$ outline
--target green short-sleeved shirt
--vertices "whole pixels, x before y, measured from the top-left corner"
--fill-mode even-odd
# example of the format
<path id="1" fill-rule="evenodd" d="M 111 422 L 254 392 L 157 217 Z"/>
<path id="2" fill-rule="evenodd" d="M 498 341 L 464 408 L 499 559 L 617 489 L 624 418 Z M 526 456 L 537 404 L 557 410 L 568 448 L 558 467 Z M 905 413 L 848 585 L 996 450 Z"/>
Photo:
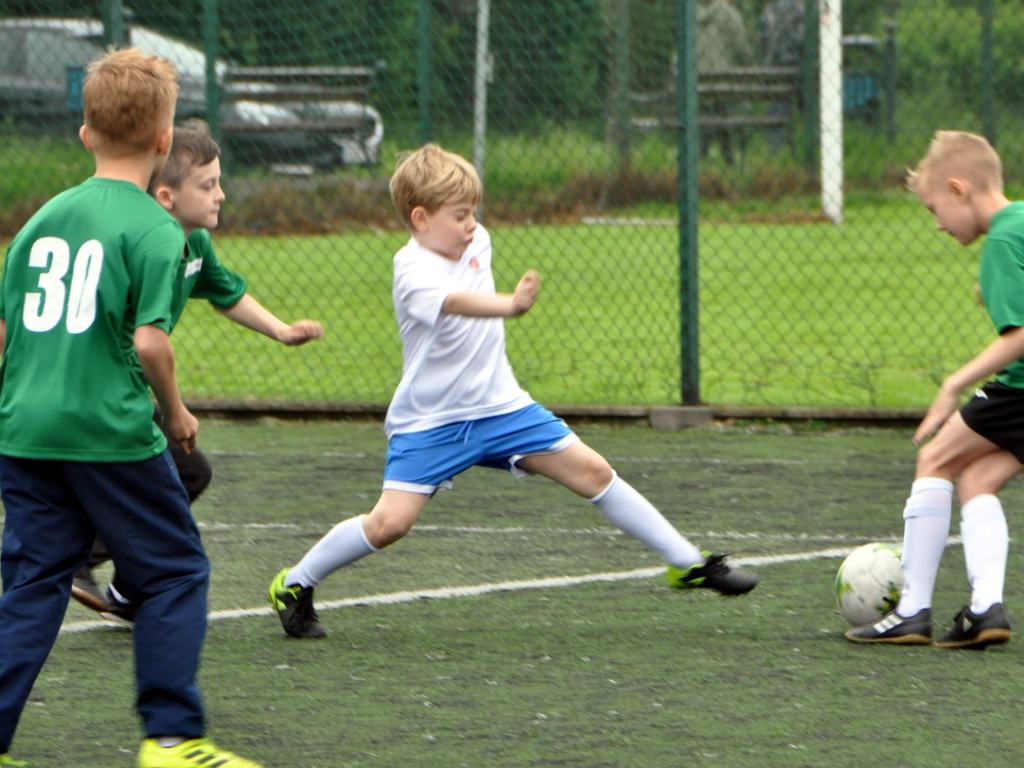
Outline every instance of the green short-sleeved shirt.
<path id="1" fill-rule="evenodd" d="M 1009 329 L 1024 326 L 1024 202 L 1013 202 L 996 213 L 991 220 L 989 230 L 982 250 L 979 273 L 979 283 L 983 300 L 998 333 L 1002 333 Z M 997 376 L 997 380 L 1006 385 L 1024 389 L 1024 357 L 1010 364 Z"/>
<path id="2" fill-rule="evenodd" d="M 172 326 L 176 325 L 182 314 L 189 298 L 206 299 L 218 307 L 231 308 L 247 293 L 247 283 L 243 278 L 224 267 L 218 260 L 213 249 L 210 233 L 207 229 L 198 229 L 191 232 L 186 241 L 184 257 L 180 262 L 172 306 Z"/>
<path id="3" fill-rule="evenodd" d="M 185 243 L 181 226 L 137 185 L 124 181 L 94 177 L 52 199 L 30 219 L 9 246 L 0 283 L 0 316 L 6 321 L 6 343 L 0 369 L 0 453 L 14 457 L 97 462 L 141 461 L 155 456 L 166 448 L 166 439 L 152 420 L 152 400 L 133 342 L 135 328 L 149 324 L 170 332 L 173 325 L 172 301 Z"/>

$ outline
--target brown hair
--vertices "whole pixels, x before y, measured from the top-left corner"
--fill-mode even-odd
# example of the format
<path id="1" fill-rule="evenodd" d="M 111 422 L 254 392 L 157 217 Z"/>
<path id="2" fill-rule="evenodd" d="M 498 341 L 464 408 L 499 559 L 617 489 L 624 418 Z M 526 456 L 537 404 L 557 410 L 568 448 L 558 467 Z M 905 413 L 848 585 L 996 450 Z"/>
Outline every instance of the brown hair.
<path id="1" fill-rule="evenodd" d="M 407 228 L 411 228 L 411 213 L 414 208 L 422 207 L 432 214 L 448 201 L 467 202 L 478 205 L 482 197 L 482 184 L 473 165 L 460 156 L 445 150 L 433 143 L 429 143 L 400 160 L 389 184 L 389 188 L 395 207 Z"/>
<path id="2" fill-rule="evenodd" d="M 924 186 L 955 177 L 963 178 L 979 189 L 1002 192 L 1004 183 L 1002 162 L 998 154 L 985 137 L 976 134 L 960 131 L 937 131 L 931 141 L 928 151 L 915 168 L 907 172 L 907 186 L 913 191 L 918 191 Z"/>
<path id="3" fill-rule="evenodd" d="M 86 67 L 86 76 L 83 87 L 84 121 L 94 148 L 113 156 L 131 155 L 151 149 L 160 133 L 172 124 L 178 93 L 178 73 L 169 61 L 157 56 L 143 54 L 138 48 L 112 49 Z"/>
<path id="4" fill-rule="evenodd" d="M 165 165 L 158 177 L 150 185 L 150 192 L 158 185 L 165 185 L 174 189 L 179 189 L 188 175 L 194 168 L 207 165 L 220 156 L 220 147 L 211 135 L 208 124 L 201 119 L 193 118 L 174 128 L 172 146 Z"/>

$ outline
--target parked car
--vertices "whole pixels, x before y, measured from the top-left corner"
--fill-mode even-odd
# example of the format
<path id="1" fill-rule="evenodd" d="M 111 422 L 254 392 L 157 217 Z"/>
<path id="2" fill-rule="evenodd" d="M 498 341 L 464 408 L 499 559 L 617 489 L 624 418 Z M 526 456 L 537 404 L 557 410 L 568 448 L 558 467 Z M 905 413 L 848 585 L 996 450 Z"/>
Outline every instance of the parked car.
<path id="1" fill-rule="evenodd" d="M 381 115 L 368 101 L 373 79 L 381 67 L 238 67 L 219 59 L 215 65 L 219 102 L 217 118 L 222 146 L 233 162 L 327 167 L 378 163 L 384 127 Z M 87 19 L 23 18 L 0 20 L 0 116 L 12 123 L 60 130 L 76 127 L 81 118 L 81 87 L 85 64 L 102 54 L 104 31 L 101 21 Z M 171 60 L 181 73 L 177 118 L 207 117 L 207 60 L 203 50 L 147 28 L 133 25 L 127 29 L 128 44 Z"/>

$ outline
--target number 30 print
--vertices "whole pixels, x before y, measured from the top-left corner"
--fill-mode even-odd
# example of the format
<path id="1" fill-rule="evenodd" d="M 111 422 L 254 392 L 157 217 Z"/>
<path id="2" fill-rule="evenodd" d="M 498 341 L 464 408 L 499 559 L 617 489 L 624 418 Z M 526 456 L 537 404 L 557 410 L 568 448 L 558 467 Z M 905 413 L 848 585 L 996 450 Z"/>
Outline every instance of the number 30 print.
<path id="1" fill-rule="evenodd" d="M 70 288 L 66 289 L 63 280 L 69 267 L 70 247 L 66 241 L 53 237 L 44 237 L 33 243 L 29 258 L 29 266 L 43 270 L 39 275 L 38 286 L 40 290 L 26 293 L 23 314 L 23 322 L 26 329 L 36 332 L 46 332 L 57 326 L 66 313 L 66 329 L 71 334 L 83 333 L 92 325 L 96 316 L 96 296 L 103 263 L 103 248 L 98 240 L 90 240 L 82 245 L 75 257 Z"/>

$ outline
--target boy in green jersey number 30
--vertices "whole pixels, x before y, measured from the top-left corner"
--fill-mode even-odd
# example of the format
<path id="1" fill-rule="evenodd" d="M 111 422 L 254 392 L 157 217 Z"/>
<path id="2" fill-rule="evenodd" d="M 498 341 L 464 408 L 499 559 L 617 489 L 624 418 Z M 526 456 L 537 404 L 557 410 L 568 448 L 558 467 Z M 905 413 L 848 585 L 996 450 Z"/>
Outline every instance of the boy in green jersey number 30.
<path id="1" fill-rule="evenodd" d="M 146 734 L 138 755 L 139 768 L 180 768 L 216 764 L 226 768 L 255 768 L 257 764 L 221 750 L 204 737 L 204 717 L 196 677 L 206 626 L 209 563 L 190 512 L 187 495 L 167 450 L 167 439 L 154 422 L 150 387 L 157 398 L 168 436 L 188 452 L 195 447 L 198 422 L 181 401 L 174 373 L 174 354 L 167 335 L 172 321 L 172 291 L 185 241 L 181 226 L 144 190 L 164 165 L 171 145 L 178 76 L 170 62 L 130 49 L 110 52 L 89 65 L 83 90 L 85 123 L 79 135 L 96 160 L 96 175 L 52 199 L 29 221 L 9 246 L 0 287 L 0 336 L 5 341 L 0 369 L 0 488 L 6 516 L 0 558 L 4 592 L 0 598 L 0 765 L 25 765 L 7 754 L 22 710 L 59 631 L 76 569 L 85 562 L 95 534 L 105 541 L 118 570 L 134 585 L 138 600 L 134 636 L 138 709 Z"/>

